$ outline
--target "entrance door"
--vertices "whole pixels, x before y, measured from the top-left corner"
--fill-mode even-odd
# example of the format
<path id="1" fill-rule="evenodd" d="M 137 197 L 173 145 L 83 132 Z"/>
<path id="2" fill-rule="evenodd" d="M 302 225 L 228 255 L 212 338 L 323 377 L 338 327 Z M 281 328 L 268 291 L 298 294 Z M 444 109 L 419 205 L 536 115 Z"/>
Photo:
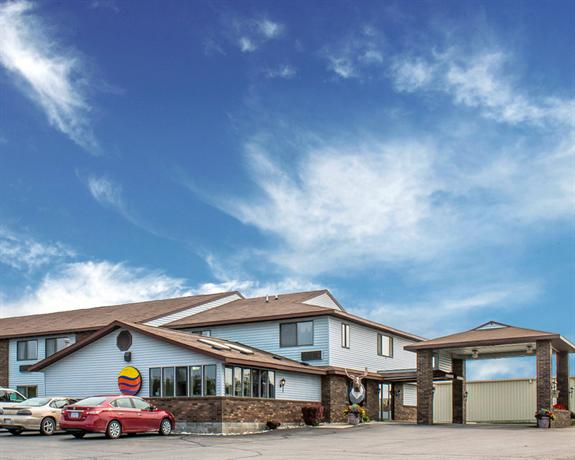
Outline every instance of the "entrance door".
<path id="1" fill-rule="evenodd" d="M 392 389 L 392 384 L 388 383 L 379 383 L 378 387 L 379 411 L 379 420 L 381 421 L 392 420 L 393 394 Z"/>

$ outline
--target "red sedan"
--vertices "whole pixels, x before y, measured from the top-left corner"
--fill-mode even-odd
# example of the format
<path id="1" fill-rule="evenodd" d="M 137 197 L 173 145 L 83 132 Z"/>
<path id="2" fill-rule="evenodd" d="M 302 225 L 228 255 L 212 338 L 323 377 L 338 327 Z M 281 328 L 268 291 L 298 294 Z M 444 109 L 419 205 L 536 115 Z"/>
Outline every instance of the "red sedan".
<path id="1" fill-rule="evenodd" d="M 100 396 L 87 398 L 67 407 L 63 410 L 60 425 L 63 430 L 72 434 L 77 438 L 81 438 L 87 433 L 104 433 L 108 439 L 117 439 L 124 433 L 130 435 L 147 432 L 157 432 L 161 435 L 169 435 L 175 426 L 175 419 L 172 413 L 155 407 L 140 398 L 132 396 L 121 395 L 119 396 Z"/>

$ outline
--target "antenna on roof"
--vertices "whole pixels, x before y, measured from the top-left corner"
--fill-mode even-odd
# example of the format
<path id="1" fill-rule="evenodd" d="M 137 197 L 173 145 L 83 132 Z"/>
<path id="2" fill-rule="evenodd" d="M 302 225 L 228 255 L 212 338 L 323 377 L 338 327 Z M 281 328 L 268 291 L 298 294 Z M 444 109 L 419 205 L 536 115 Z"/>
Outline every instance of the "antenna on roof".
<path id="1" fill-rule="evenodd" d="M 269 295 L 266 295 L 265 302 L 268 303 L 269 301 Z"/>
<path id="2" fill-rule="evenodd" d="M 279 298 L 278 294 L 275 294 L 274 299 L 276 300 L 280 299 Z"/>

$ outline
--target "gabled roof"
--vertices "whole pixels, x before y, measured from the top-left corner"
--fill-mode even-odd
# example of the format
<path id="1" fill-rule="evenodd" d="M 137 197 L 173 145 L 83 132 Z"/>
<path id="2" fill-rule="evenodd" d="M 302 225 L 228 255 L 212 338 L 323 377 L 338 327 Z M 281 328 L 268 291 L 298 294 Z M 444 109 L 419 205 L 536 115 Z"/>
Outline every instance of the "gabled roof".
<path id="1" fill-rule="evenodd" d="M 6 318 L 0 319 L 0 338 L 21 337 L 97 330 L 115 320 L 128 321 L 135 323 L 149 321 L 159 317 L 197 306 L 234 294 L 240 294 L 236 292 L 224 292 L 222 293 L 190 296 L 168 299 L 141 302 L 118 305 L 62 311 L 58 312 Z"/>
<path id="2" fill-rule="evenodd" d="M 554 346 L 557 350 L 564 351 L 575 352 L 575 346 L 570 342 L 559 334 L 537 330 L 517 327 L 493 321 L 490 321 L 470 330 L 441 337 L 406 346 L 405 349 L 412 351 L 427 349 L 444 349 L 449 348 L 498 345 L 534 342 L 538 340 L 551 340 Z"/>
<path id="3" fill-rule="evenodd" d="M 273 296 L 239 299 L 197 314 L 163 325 L 162 327 L 174 329 L 199 328 L 222 325 L 288 319 L 295 319 L 318 316 L 328 315 L 376 329 L 386 333 L 390 333 L 416 341 L 424 340 L 422 337 L 383 325 L 374 321 L 368 320 L 346 312 L 335 300 L 328 290 L 314 291 L 279 295 L 277 299 Z M 312 304 L 313 300 L 324 295 L 329 296 L 339 308 L 326 307 Z"/>
<path id="4" fill-rule="evenodd" d="M 34 372 L 41 370 L 87 346 L 106 335 L 117 329 L 126 329 L 144 334 L 162 341 L 220 359 L 225 363 L 252 366 L 323 375 L 325 371 L 319 368 L 310 366 L 239 343 L 156 327 L 121 321 L 114 321 L 85 339 L 70 346 L 31 366 L 28 371 Z"/>

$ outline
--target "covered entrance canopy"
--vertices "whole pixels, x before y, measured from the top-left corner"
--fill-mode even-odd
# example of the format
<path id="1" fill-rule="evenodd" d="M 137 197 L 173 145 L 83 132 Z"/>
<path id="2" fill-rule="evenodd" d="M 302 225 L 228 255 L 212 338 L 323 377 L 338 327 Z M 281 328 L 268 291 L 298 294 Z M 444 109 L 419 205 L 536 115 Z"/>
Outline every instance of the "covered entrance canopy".
<path id="1" fill-rule="evenodd" d="M 409 345 L 404 348 L 417 353 L 417 423 L 422 424 L 433 424 L 433 355 L 440 351 L 449 353 L 452 361 L 453 384 L 452 388 L 453 410 L 452 419 L 453 423 L 465 423 L 465 359 L 485 359 L 505 357 L 514 357 L 536 355 L 537 369 L 537 406 L 534 411 L 540 408 L 552 408 L 552 364 L 553 352 L 556 356 L 558 403 L 569 409 L 569 353 L 575 353 L 575 345 L 559 334 L 516 327 L 491 321 L 471 330 Z"/>

